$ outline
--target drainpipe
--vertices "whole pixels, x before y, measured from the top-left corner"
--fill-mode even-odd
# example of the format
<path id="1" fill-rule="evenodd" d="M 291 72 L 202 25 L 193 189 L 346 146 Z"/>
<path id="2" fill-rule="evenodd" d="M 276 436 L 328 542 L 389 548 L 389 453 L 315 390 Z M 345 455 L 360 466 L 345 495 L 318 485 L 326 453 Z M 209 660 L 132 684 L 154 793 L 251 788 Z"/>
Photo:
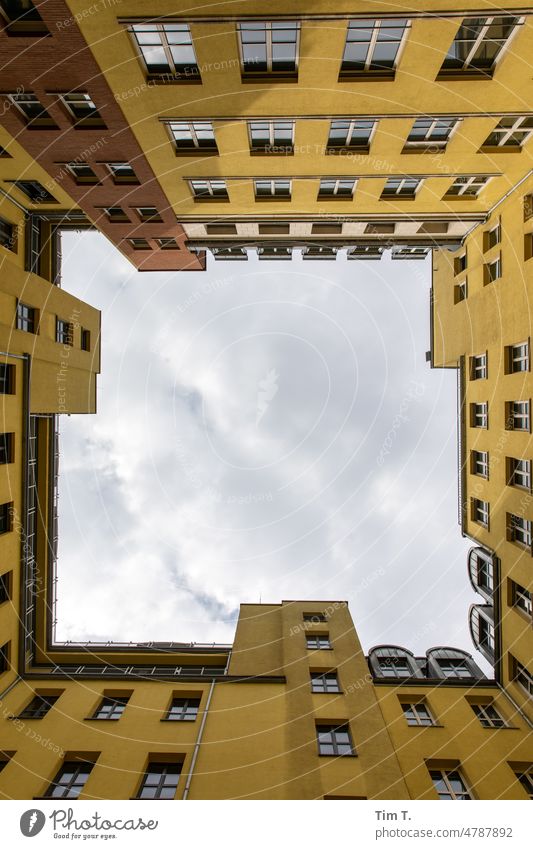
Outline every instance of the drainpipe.
<path id="1" fill-rule="evenodd" d="M 507 691 L 504 686 L 497 682 L 498 687 L 505 696 L 511 703 L 521 717 L 527 725 L 531 728 L 533 728 L 533 723 L 525 713 L 516 702 L 513 697 L 511 697 Z"/>
<path id="2" fill-rule="evenodd" d="M 194 748 L 190 766 L 182 799 L 183 801 L 188 799 L 190 787 L 201 743 L 213 692 L 215 683 L 215 679 L 212 679 L 205 708 Z"/>

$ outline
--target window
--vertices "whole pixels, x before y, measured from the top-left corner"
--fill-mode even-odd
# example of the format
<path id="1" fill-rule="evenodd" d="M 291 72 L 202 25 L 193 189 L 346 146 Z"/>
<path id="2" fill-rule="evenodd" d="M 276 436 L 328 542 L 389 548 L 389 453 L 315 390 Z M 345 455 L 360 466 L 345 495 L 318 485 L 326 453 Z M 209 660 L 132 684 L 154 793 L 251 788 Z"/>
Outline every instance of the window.
<path id="1" fill-rule="evenodd" d="M 200 698 L 174 698 L 172 702 L 166 717 L 167 720 L 178 721 L 193 721 L 197 719 L 200 702 Z"/>
<path id="2" fill-rule="evenodd" d="M 470 357 L 470 379 L 473 380 L 484 379 L 488 377 L 487 366 L 487 353 L 476 355 Z"/>
<path id="3" fill-rule="evenodd" d="M 190 180 L 190 186 L 194 196 L 199 199 L 228 199 L 228 192 L 225 180 Z"/>
<path id="4" fill-rule="evenodd" d="M 474 198 L 478 196 L 483 187 L 487 184 L 490 178 L 485 176 L 463 176 L 459 177 L 456 177 L 453 183 L 448 189 L 445 196 L 455 196 L 470 197 Z"/>
<path id="5" fill-rule="evenodd" d="M 467 265 L 467 255 L 468 254 L 464 253 L 459 256 L 454 258 L 454 275 L 456 276 L 466 271 Z"/>
<path id="6" fill-rule="evenodd" d="M 331 122 L 327 146 L 328 150 L 334 150 L 350 148 L 367 151 L 377 122 L 374 120 L 353 120 L 335 120 Z"/>
<path id="7" fill-rule="evenodd" d="M 13 181 L 13 185 L 29 199 L 33 203 L 57 203 L 56 199 L 45 189 L 40 182 L 33 180 L 18 180 Z"/>
<path id="8" fill-rule="evenodd" d="M 528 194 L 523 197 L 523 218 L 524 222 L 528 221 L 533 215 L 533 194 Z"/>
<path id="9" fill-rule="evenodd" d="M 257 250 L 260 259 L 285 260 L 290 260 L 292 257 L 292 249 L 289 247 L 259 247 Z"/>
<path id="10" fill-rule="evenodd" d="M 279 197 L 290 198 L 291 194 L 291 180 L 255 180 L 254 183 L 256 198 L 273 197 Z"/>
<path id="11" fill-rule="evenodd" d="M 4 362 L 0 362 L 0 394 L 15 394 L 15 366 Z"/>
<path id="12" fill-rule="evenodd" d="M 6 433 L 0 433 L 0 465 L 8 464 L 14 462 L 14 433 L 10 432 Z"/>
<path id="13" fill-rule="evenodd" d="M 406 247 L 399 247 L 397 246 L 392 249 L 391 259 L 396 260 L 422 260 L 428 255 L 430 248 L 412 246 Z"/>
<path id="14" fill-rule="evenodd" d="M 371 245 L 359 245 L 348 250 L 347 255 L 347 259 L 376 260 L 380 260 L 384 250 L 382 247 Z"/>
<path id="15" fill-rule="evenodd" d="M 65 761 L 53 781 L 48 788 L 45 794 L 46 797 L 57 798 L 78 798 L 81 793 L 95 763 L 75 761 Z"/>
<path id="16" fill-rule="evenodd" d="M 444 61 L 440 71 L 441 75 L 456 74 L 491 74 L 502 50 L 523 19 L 508 15 L 466 18 L 461 25 Z"/>
<path id="17" fill-rule="evenodd" d="M 311 672 L 311 689 L 313 693 L 339 693 L 341 692 L 336 672 L 316 673 Z"/>
<path id="18" fill-rule="evenodd" d="M 68 163 L 66 166 L 68 170 L 73 176 L 78 184 L 94 184 L 98 183 L 98 177 L 89 165 L 85 163 L 75 163 Z"/>
<path id="19" fill-rule="evenodd" d="M 10 655 L 10 643 L 5 643 L 0 648 L 0 674 L 8 671 L 10 667 L 10 663 L 9 659 Z"/>
<path id="20" fill-rule="evenodd" d="M 0 576 L 0 604 L 7 602 L 11 599 L 12 577 L 12 572 L 6 572 Z"/>
<path id="21" fill-rule="evenodd" d="M 151 250 L 151 246 L 147 240 L 143 238 L 132 238 L 128 240 L 128 241 L 131 246 L 136 250 Z"/>
<path id="22" fill-rule="evenodd" d="M 366 224 L 365 230 L 365 234 L 376 235 L 394 235 L 395 231 L 395 223 L 384 222 L 375 221 Z"/>
<path id="23" fill-rule="evenodd" d="M 510 430 L 525 431 L 529 432 L 530 428 L 530 401 L 512 401 L 506 403 L 506 429 Z"/>
<path id="24" fill-rule="evenodd" d="M 107 696 L 103 698 L 94 714 L 91 718 L 101 720 L 117 720 L 121 718 L 128 703 L 130 697 L 128 694 L 123 696 Z"/>
<path id="25" fill-rule="evenodd" d="M 10 100 L 24 116 L 32 127 L 37 127 L 56 128 L 56 125 L 46 110 L 36 96 L 30 93 L 15 93 L 13 94 L 7 94 Z"/>
<path id="26" fill-rule="evenodd" d="M 531 461 L 527 460 L 509 457 L 506 458 L 507 466 L 507 485 L 531 491 Z"/>
<path id="27" fill-rule="evenodd" d="M 505 351 L 506 369 L 506 373 L 528 372 L 530 368 L 529 355 L 529 342 L 523 342 L 506 347 Z"/>
<path id="28" fill-rule="evenodd" d="M 337 249 L 332 247 L 316 246 L 310 246 L 302 250 L 302 258 L 305 260 L 313 259 L 322 260 L 336 260 Z"/>
<path id="29" fill-rule="evenodd" d="M 331 647 L 328 635 L 307 635 L 306 638 L 307 649 L 330 649 Z"/>
<path id="30" fill-rule="evenodd" d="M 258 228 L 260 235 L 290 235 L 290 223 L 259 223 Z"/>
<path id="31" fill-rule="evenodd" d="M 454 285 L 454 304 L 459 303 L 467 299 L 468 293 L 468 287 L 467 280 L 465 280 L 460 283 Z"/>
<path id="32" fill-rule="evenodd" d="M 58 95 L 68 111 L 76 121 L 77 124 L 82 124 L 85 126 L 94 126 L 101 127 L 105 126 L 100 114 L 94 102 L 88 93 L 79 92 L 63 94 Z"/>
<path id="33" fill-rule="evenodd" d="M 319 199 L 327 197 L 343 198 L 343 197 L 352 199 L 356 183 L 355 179 L 321 179 L 318 196 Z"/>
<path id="34" fill-rule="evenodd" d="M 484 252 L 490 250 L 501 242 L 501 226 L 498 222 L 498 225 L 487 231 L 483 235 L 483 248 Z"/>
<path id="35" fill-rule="evenodd" d="M 195 152 L 199 151 L 218 152 L 213 127 L 211 122 L 203 121 L 194 121 L 192 122 L 170 122 L 168 126 L 176 147 L 176 152 Z"/>
<path id="36" fill-rule="evenodd" d="M 415 703 L 401 703 L 401 707 L 403 711 L 408 725 L 413 726 L 432 726 L 436 724 L 425 702 L 417 702 Z"/>
<path id="37" fill-rule="evenodd" d="M 440 800 L 468 800 L 472 798 L 460 773 L 457 769 L 430 769 L 430 775 Z"/>
<path id="38" fill-rule="evenodd" d="M 238 31 L 243 75 L 255 74 L 260 75 L 269 74 L 282 76 L 288 73 L 293 75 L 297 72 L 298 57 L 299 23 L 287 21 L 267 22 L 254 22 L 250 21 L 238 23 Z"/>
<path id="39" fill-rule="evenodd" d="M 182 767 L 182 763 L 163 763 L 150 761 L 143 778 L 141 786 L 138 791 L 137 798 L 144 799 L 174 799 Z"/>
<path id="40" fill-rule="evenodd" d="M 477 498 L 471 498 L 471 517 L 473 522 L 475 522 L 485 528 L 488 528 L 489 524 L 489 503 Z"/>
<path id="41" fill-rule="evenodd" d="M 480 428 L 488 429 L 488 402 L 482 402 L 480 403 L 473 403 L 470 405 L 471 419 L 471 427 Z"/>
<path id="42" fill-rule="evenodd" d="M 11 223 L 0 218 L 0 245 L 3 247 L 16 252 L 17 239 L 16 238 L 16 229 Z"/>
<path id="43" fill-rule="evenodd" d="M 91 349 L 91 335 L 90 330 L 81 327 L 81 332 L 80 337 L 81 335 L 80 344 L 81 350 L 89 352 Z"/>
<path id="44" fill-rule="evenodd" d="M 488 452 L 473 450 L 471 453 L 471 470 L 472 474 L 488 479 L 489 475 L 489 457 Z"/>
<path id="45" fill-rule="evenodd" d="M 494 587 L 494 568 L 492 558 L 478 549 L 472 551 L 470 557 L 473 558 L 475 581 L 479 587 L 492 594 Z"/>
<path id="46" fill-rule="evenodd" d="M 139 182 L 132 166 L 127 162 L 114 162 L 110 163 L 106 163 L 115 183 L 128 184 L 136 184 Z"/>
<path id="47" fill-rule="evenodd" d="M 388 178 L 381 195 L 381 199 L 390 198 L 414 198 L 423 181 L 422 179 L 409 177 L 394 177 Z"/>
<path id="48" fill-rule="evenodd" d="M 312 223 L 311 235 L 337 235 L 342 234 L 343 224 L 341 223 L 335 223 L 326 222 L 322 223 Z"/>
<path id="49" fill-rule="evenodd" d="M 348 28 L 344 53 L 341 68 L 341 76 L 372 74 L 392 76 L 396 65 L 399 51 L 409 23 L 408 19 L 383 19 L 350 21 Z"/>
<path id="50" fill-rule="evenodd" d="M 472 672 L 466 659 L 460 658 L 438 658 L 437 662 L 441 674 L 446 678 L 472 678 Z"/>
<path id="51" fill-rule="evenodd" d="M 155 222 L 157 223 L 163 221 L 158 211 L 155 207 L 139 207 L 135 209 L 137 213 L 142 222 L 150 223 Z"/>
<path id="52" fill-rule="evenodd" d="M 524 518 L 511 513 L 507 513 L 507 539 L 531 551 L 532 541 L 532 522 Z"/>
<path id="53" fill-rule="evenodd" d="M 108 207 L 104 210 L 108 218 L 111 223 L 130 223 L 130 220 L 127 215 L 121 207 Z"/>
<path id="54" fill-rule="evenodd" d="M 58 317 L 56 320 L 56 342 L 70 346 L 73 344 L 73 328 L 71 323 Z"/>
<path id="55" fill-rule="evenodd" d="M 11 502 L 0 504 L 0 534 L 9 533 L 12 529 L 12 521 L 13 503 Z"/>
<path id="56" fill-rule="evenodd" d="M 222 259 L 239 260 L 247 260 L 248 258 L 247 251 L 241 247 L 222 247 L 218 248 L 214 247 L 211 250 L 216 260 Z"/>
<path id="57" fill-rule="evenodd" d="M 303 613 L 303 621 L 311 623 L 322 623 L 327 621 L 326 616 L 322 613 Z"/>
<path id="58" fill-rule="evenodd" d="M 501 256 L 491 262 L 484 265 L 484 286 L 500 278 L 502 274 L 502 269 Z"/>
<path id="59" fill-rule="evenodd" d="M 16 329 L 31 333 L 35 333 L 37 328 L 37 323 L 38 311 L 34 308 L 21 302 L 17 302 L 16 323 Z"/>
<path id="60" fill-rule="evenodd" d="M 480 615 L 478 619 L 478 629 L 479 649 L 485 649 L 493 658 L 495 649 L 495 636 L 493 624 Z"/>
<path id="61" fill-rule="evenodd" d="M 452 132 L 458 123 L 458 119 L 429 118 L 416 119 L 406 141 L 406 148 L 419 148 L 444 149 Z"/>
<path id="62" fill-rule="evenodd" d="M 382 677 L 393 678 L 397 678 L 410 677 L 413 673 L 409 661 L 406 657 L 386 656 L 379 657 L 379 673 Z"/>
<path id="63" fill-rule="evenodd" d="M 489 704 L 470 704 L 473 710 L 483 727 L 490 728 L 500 728 L 505 727 L 508 725 L 492 704 L 488 703 Z"/>
<path id="64" fill-rule="evenodd" d="M 165 250 L 168 249 L 179 249 L 179 246 L 175 238 L 171 237 L 161 237 L 156 240 L 160 248 Z"/>
<path id="65" fill-rule="evenodd" d="M 59 698 L 60 694 L 54 694 L 52 695 L 35 695 L 29 703 L 18 716 L 22 718 L 41 719 L 46 715 Z"/>
<path id="66" fill-rule="evenodd" d="M 518 608 L 531 618 L 533 613 L 532 604 L 532 597 L 531 592 L 525 589 L 525 588 L 513 581 L 511 584 L 511 605 Z"/>
<path id="67" fill-rule="evenodd" d="M 514 662 L 514 672 L 513 679 L 528 693 L 530 697 L 533 697 L 533 677 L 525 667 L 516 660 Z"/>
<path id="68" fill-rule="evenodd" d="M 319 755 L 332 756 L 353 756 L 355 754 L 348 725 L 344 724 L 339 726 L 325 724 L 316 726 L 318 749 Z"/>
<path id="69" fill-rule="evenodd" d="M 252 152 L 270 153 L 281 153 L 283 154 L 292 153 L 293 149 L 294 135 L 294 121 L 254 121 L 248 123 L 248 128 L 250 141 L 250 145 Z"/>
<path id="70" fill-rule="evenodd" d="M 533 800 L 533 765 L 524 771 L 515 771 L 516 777 L 522 786 L 529 798 Z"/>
<path id="71" fill-rule="evenodd" d="M 190 80 L 199 79 L 199 72 L 189 26 L 185 24 L 137 24 L 132 26 L 130 30 L 145 64 L 149 76 L 158 77 L 188 78 Z"/>
<path id="72" fill-rule="evenodd" d="M 44 35 L 49 32 L 37 10 L 31 0 L 0 0 L 0 15 L 3 14 L 8 23 L 6 28 L 9 34 L 25 36 L 33 36 Z"/>

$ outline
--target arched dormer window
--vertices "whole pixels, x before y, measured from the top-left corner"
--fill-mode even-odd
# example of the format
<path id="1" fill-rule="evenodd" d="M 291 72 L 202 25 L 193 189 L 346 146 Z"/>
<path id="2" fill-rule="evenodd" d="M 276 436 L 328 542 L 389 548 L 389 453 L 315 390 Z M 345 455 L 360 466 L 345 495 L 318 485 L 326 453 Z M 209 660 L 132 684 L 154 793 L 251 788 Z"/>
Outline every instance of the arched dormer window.
<path id="1" fill-rule="evenodd" d="M 372 672 L 377 677 L 392 680 L 415 677 L 423 677 L 419 667 L 412 653 L 403 647 L 395 646 L 379 646 L 372 649 L 369 653 L 369 661 Z"/>
<path id="2" fill-rule="evenodd" d="M 468 565 L 470 581 L 474 589 L 482 595 L 487 600 L 491 600 L 494 589 L 494 564 L 493 555 L 486 550 L 480 547 L 470 549 L 468 557 Z"/>
<path id="3" fill-rule="evenodd" d="M 492 665 L 495 658 L 495 635 L 493 609 L 491 605 L 472 605 L 469 614 L 469 623 L 471 635 L 475 646 Z"/>
<path id="4" fill-rule="evenodd" d="M 450 679 L 462 679 L 483 678 L 485 677 L 480 669 L 469 654 L 463 650 L 450 647 L 437 647 L 427 651 L 427 663 L 428 677 Z"/>

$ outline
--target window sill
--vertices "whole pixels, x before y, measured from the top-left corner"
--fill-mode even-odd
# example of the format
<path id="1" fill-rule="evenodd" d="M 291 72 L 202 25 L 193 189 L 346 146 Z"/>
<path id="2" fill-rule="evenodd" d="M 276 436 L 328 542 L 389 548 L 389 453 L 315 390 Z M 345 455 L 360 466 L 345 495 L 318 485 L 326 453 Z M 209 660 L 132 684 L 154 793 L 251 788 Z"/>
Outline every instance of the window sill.
<path id="1" fill-rule="evenodd" d="M 107 128 L 106 124 L 102 120 L 88 119 L 78 119 L 73 125 L 73 130 L 106 130 Z"/>
<path id="2" fill-rule="evenodd" d="M 229 197 L 216 197 L 210 196 L 208 197 L 193 197 L 194 203 L 229 203 L 230 201 Z"/>
<path id="3" fill-rule="evenodd" d="M 31 130 L 60 130 L 59 126 L 55 122 L 46 120 L 47 121 L 40 121 L 36 119 L 32 121 L 28 121 L 26 125 L 26 129 Z"/>
<path id="4" fill-rule="evenodd" d="M 135 177 L 122 177 L 124 178 L 117 177 L 113 177 L 112 180 L 115 185 L 140 185 L 140 181 Z"/>
<path id="5" fill-rule="evenodd" d="M 317 197 L 317 202 L 320 201 L 320 202 L 324 201 L 328 202 L 333 201 L 342 201 L 346 202 L 347 201 L 352 202 L 354 199 L 354 195 L 320 195 L 320 193 Z"/>
<path id="6" fill-rule="evenodd" d="M 147 74 L 146 78 L 147 82 L 158 85 L 190 84 L 197 85 L 202 85 L 202 80 L 199 72 L 195 74 L 189 74 L 181 76 L 175 76 L 169 73 L 165 74 Z"/>
<path id="7" fill-rule="evenodd" d="M 510 146 L 501 145 L 499 146 L 484 146 L 480 147 L 479 152 L 491 154 L 508 153 L 514 154 L 518 154 L 522 152 L 522 148 L 520 145 L 516 145 Z"/>
<path id="8" fill-rule="evenodd" d="M 197 157 L 204 156 L 218 156 L 219 154 L 218 148 L 181 148 L 175 147 L 175 155 L 178 157 L 189 157 L 193 156 Z"/>
<path id="9" fill-rule="evenodd" d="M 380 81 L 386 81 L 384 82 L 394 81 L 395 77 L 395 69 L 391 70 L 379 71 L 343 71 L 341 70 L 338 78 L 338 82 Z"/>
<path id="10" fill-rule="evenodd" d="M 416 195 L 405 195 L 397 194 L 399 195 L 394 194 L 390 195 L 386 194 L 384 195 L 382 194 L 379 198 L 380 201 L 395 201 L 393 202 L 402 201 L 400 202 L 414 201 L 417 199 Z"/>
<path id="11" fill-rule="evenodd" d="M 407 145 L 402 149 L 401 154 L 405 154 L 409 155 L 414 154 L 444 154 L 446 151 L 446 146 L 442 146 L 435 144 L 428 143 L 420 146 L 414 145 Z"/>
<path id="12" fill-rule="evenodd" d="M 94 721 L 101 722 L 114 721 L 118 721 L 121 717 L 87 717 L 82 721 Z"/>
<path id="13" fill-rule="evenodd" d="M 171 719 L 167 717 L 164 717 L 159 720 L 161 722 L 175 723 L 178 722 L 183 722 L 187 723 L 192 724 L 196 721 L 197 717 L 195 717 L 192 719 L 185 719 L 181 718 L 177 719 Z"/>
<path id="14" fill-rule="evenodd" d="M 255 202 L 291 202 L 293 197 L 279 196 L 274 195 L 270 196 L 261 197 L 255 196 Z"/>
<path id="15" fill-rule="evenodd" d="M 328 758 L 353 758 L 358 757 L 357 753 L 353 752 L 349 754 L 324 754 L 319 752 L 318 755 L 319 757 Z"/>
<path id="16" fill-rule="evenodd" d="M 99 178 L 79 178 L 73 177 L 75 184 L 80 186 L 91 185 L 99 185 L 100 183 Z"/>
<path id="17" fill-rule="evenodd" d="M 286 147 L 275 145 L 263 148 L 250 148 L 250 156 L 294 156 L 294 147 Z"/>
<path id="18" fill-rule="evenodd" d="M 265 72 L 261 73 L 241 73 L 241 81 L 243 84 L 254 83 L 265 83 L 270 84 L 285 83 L 293 83 L 298 82 L 298 71 L 294 72 L 278 73 L 273 72 L 269 73 Z"/>
<path id="19" fill-rule="evenodd" d="M 346 156 L 350 154 L 358 154 L 365 155 L 369 154 L 370 148 L 367 144 L 367 146 L 326 146 L 326 155 L 342 155 Z"/>
<path id="20" fill-rule="evenodd" d="M 437 75 L 436 81 L 455 80 L 459 81 L 463 80 L 467 81 L 476 80 L 490 81 L 493 75 L 494 69 L 481 70 L 479 69 L 441 69 Z"/>
<path id="21" fill-rule="evenodd" d="M 466 201 L 475 202 L 479 200 L 479 195 L 458 194 L 448 193 L 443 196 L 442 200 L 449 201 L 457 201 L 464 202 Z"/>

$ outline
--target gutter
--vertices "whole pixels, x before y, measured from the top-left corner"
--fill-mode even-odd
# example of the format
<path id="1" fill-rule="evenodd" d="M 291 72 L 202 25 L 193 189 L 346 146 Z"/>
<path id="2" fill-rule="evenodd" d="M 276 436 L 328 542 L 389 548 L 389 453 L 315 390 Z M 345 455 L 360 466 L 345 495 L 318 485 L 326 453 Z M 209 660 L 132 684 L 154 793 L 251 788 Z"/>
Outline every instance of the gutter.
<path id="1" fill-rule="evenodd" d="M 201 722 L 194 748 L 190 766 L 183 795 L 181 800 L 187 800 L 189 795 L 190 787 L 201 743 L 209 709 L 215 684 L 215 679 L 212 679 L 205 708 L 203 713 Z"/>

